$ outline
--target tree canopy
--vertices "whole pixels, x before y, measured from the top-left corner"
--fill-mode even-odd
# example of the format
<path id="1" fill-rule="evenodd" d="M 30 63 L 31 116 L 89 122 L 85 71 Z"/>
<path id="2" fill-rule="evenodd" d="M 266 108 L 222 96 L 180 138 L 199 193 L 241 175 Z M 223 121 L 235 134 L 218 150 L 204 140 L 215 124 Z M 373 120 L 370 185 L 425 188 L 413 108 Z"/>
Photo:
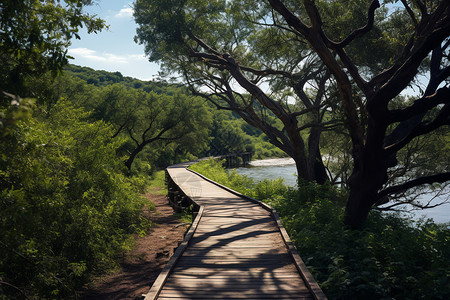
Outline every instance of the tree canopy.
<path id="1" fill-rule="evenodd" d="M 92 0 L 71 0 L 67 1 L 53 0 L 49 1 L 29 0 L 20 1 L 12 0 L 5 0 L 0 3 L 0 62 L 2 66 L 2 71 L 0 75 L 0 91 L 25 96 L 23 84 L 25 77 L 42 74 L 48 71 L 58 72 L 68 62 L 67 49 L 72 38 L 80 38 L 77 33 L 81 27 L 85 26 L 89 34 L 106 28 L 103 20 L 87 13 L 83 9 L 88 5 L 92 4 Z M 0 99 L 4 96 L 2 92 Z"/>
<path id="2" fill-rule="evenodd" d="M 411 176 L 408 181 L 398 184 L 389 183 L 389 170 L 398 166 L 397 153 L 417 137 L 428 134 L 449 123 L 449 88 L 446 84 L 449 72 L 448 59 L 450 26 L 448 1 L 402 1 L 402 6 L 391 13 L 377 1 L 353 1 L 351 6 L 345 1 L 290 1 L 272 0 L 257 2 L 244 0 L 234 1 L 156 1 L 138 0 L 135 4 L 135 19 L 139 26 L 136 39 L 145 45 L 150 61 L 160 61 L 167 72 L 176 73 L 197 93 L 212 101 L 219 108 L 233 110 L 247 122 L 264 132 L 272 143 L 295 159 L 299 177 L 309 180 L 323 181 L 324 170 L 318 141 L 322 132 L 342 126 L 351 142 L 352 171 L 347 182 L 350 192 L 346 213 L 346 223 L 353 227 L 361 226 L 372 206 L 387 202 L 389 196 L 420 185 L 450 180 L 449 170 L 426 176 Z M 415 101 L 402 103 L 400 107 L 393 109 L 392 104 L 402 92 L 424 75 L 428 69 L 430 73 L 426 89 Z M 265 119 L 268 114 L 275 116 L 279 122 L 270 125 Z M 309 133 L 306 139 L 299 133 L 306 129 Z M 336 118 L 331 118 L 331 112 L 339 112 Z"/>

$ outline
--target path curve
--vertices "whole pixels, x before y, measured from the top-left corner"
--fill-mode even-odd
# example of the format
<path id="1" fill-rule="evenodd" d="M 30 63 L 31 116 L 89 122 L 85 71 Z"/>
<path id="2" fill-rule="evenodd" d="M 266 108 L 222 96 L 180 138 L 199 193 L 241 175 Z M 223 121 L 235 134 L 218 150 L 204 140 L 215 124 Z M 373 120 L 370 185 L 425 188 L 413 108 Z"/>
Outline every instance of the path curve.
<path id="1" fill-rule="evenodd" d="M 220 185 L 187 168 L 192 162 L 170 166 L 167 170 L 170 179 L 188 197 L 201 207 L 190 229 L 165 268 L 154 283 L 148 294 L 145 295 L 145 300 L 157 299 L 161 300 L 192 299 L 326 299 L 326 297 L 302 261 L 277 215 L 268 205 L 240 194 L 230 189 Z"/>

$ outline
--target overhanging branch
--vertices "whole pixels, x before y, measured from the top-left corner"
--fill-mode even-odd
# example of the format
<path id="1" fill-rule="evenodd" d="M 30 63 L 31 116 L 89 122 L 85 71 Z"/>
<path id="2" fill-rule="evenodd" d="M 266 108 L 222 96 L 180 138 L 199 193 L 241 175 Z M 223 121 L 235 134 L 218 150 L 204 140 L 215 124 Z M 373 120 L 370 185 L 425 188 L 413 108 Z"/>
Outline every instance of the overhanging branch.
<path id="1" fill-rule="evenodd" d="M 402 109 L 393 110 L 389 112 L 390 117 L 389 118 L 391 123 L 404 121 L 416 115 L 421 114 L 435 107 L 440 104 L 445 104 L 450 103 L 450 88 L 446 87 L 442 87 L 437 92 L 432 95 L 418 99 L 410 106 L 406 108 Z"/>
<path id="2" fill-rule="evenodd" d="M 418 136 L 426 134 L 435 130 L 441 126 L 445 125 L 449 125 L 450 119 L 450 103 L 444 106 L 441 110 L 437 117 L 432 121 L 428 123 L 424 124 L 420 124 L 413 129 L 407 136 L 398 142 L 388 146 L 384 149 L 391 153 L 395 153 L 401 149 L 407 144 L 414 138 Z"/>
<path id="3" fill-rule="evenodd" d="M 450 180 L 450 172 L 445 172 L 447 173 L 443 173 L 422 177 L 418 178 L 399 185 L 389 187 L 383 190 L 378 193 L 377 198 L 380 199 L 391 194 L 393 194 L 398 193 L 411 188 L 426 184 L 441 183 L 445 182 Z"/>

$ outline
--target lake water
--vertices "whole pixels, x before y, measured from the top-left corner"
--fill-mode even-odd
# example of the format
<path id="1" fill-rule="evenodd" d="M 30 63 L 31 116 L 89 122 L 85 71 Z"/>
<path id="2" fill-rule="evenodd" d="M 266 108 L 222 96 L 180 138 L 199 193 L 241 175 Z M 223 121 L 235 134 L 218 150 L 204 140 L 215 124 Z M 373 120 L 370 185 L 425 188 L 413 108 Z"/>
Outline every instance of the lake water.
<path id="1" fill-rule="evenodd" d="M 236 172 L 242 175 L 246 175 L 256 181 L 260 181 L 264 179 L 275 179 L 280 177 L 284 179 L 285 184 L 289 186 L 295 186 L 297 182 L 295 163 L 292 158 L 279 158 L 275 159 L 270 159 L 255 161 L 251 162 L 249 167 L 241 168 L 236 168 Z M 416 219 L 422 216 L 434 219 L 435 222 L 440 223 L 450 223 L 450 203 L 447 203 L 438 207 L 422 210 L 416 210 L 412 212 Z M 441 202 L 448 199 L 449 195 L 448 194 L 442 196 L 436 200 Z M 427 200 L 425 195 L 424 201 Z M 428 196 L 432 198 L 432 195 Z"/>

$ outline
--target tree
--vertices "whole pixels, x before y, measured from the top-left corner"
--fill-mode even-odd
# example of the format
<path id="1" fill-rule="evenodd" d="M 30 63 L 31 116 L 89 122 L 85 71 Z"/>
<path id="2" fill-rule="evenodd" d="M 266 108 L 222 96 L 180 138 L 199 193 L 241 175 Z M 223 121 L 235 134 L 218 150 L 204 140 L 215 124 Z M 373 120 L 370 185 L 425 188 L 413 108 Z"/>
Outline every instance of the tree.
<path id="1" fill-rule="evenodd" d="M 422 184 L 450 180 L 449 172 L 413 179 L 401 185 L 382 188 L 388 179 L 387 169 L 396 165 L 391 158 L 416 137 L 429 133 L 439 127 L 449 123 L 449 88 L 445 86 L 436 91 L 439 85 L 447 79 L 449 70 L 448 65 L 441 70 L 443 51 L 447 50 L 450 30 L 449 19 L 449 5 L 447 1 L 429 3 L 429 8 L 420 2 L 416 2 L 418 13 L 414 14 L 408 3 L 404 2 L 405 8 L 411 15 L 412 22 L 415 27 L 410 40 L 404 47 L 402 55 L 398 57 L 394 64 L 368 81 L 364 79 L 344 49 L 352 40 L 370 30 L 373 24 L 374 10 L 379 7 L 378 1 L 373 1 L 369 9 L 369 16 L 367 25 L 355 31 L 340 42 L 330 40 L 323 31 L 319 12 L 313 1 L 304 1 L 312 26 L 307 26 L 279 1 L 270 1 L 271 5 L 286 19 L 289 24 L 310 42 L 337 80 L 342 101 L 346 109 L 347 128 L 352 139 L 353 149 L 353 171 L 349 180 L 350 194 L 346 212 L 346 222 L 353 227 L 358 227 L 364 222 L 371 207 L 385 196 Z M 405 89 L 417 73 L 421 64 L 432 51 L 429 91 L 405 108 L 393 110 L 389 109 L 390 102 Z M 354 80 L 361 92 L 366 97 L 367 127 L 361 123 L 353 97 L 350 77 Z M 435 108 L 440 110 L 434 119 L 424 121 L 417 117 Z M 386 136 L 388 127 L 400 123 L 393 132 L 399 132 L 397 137 L 393 138 L 394 134 Z M 337 61 L 332 51 L 336 51 L 343 64 Z M 407 123 L 413 125 L 408 128 Z M 411 120 L 419 120 L 415 123 Z"/>
<path id="2" fill-rule="evenodd" d="M 279 28 L 261 22 L 269 12 L 264 7 L 249 19 L 246 14 L 254 5 L 249 2 L 237 1 L 189 2 L 183 4 L 179 1 L 137 1 L 135 7 L 136 21 L 142 25 L 137 34 L 138 41 L 146 44 L 146 51 L 151 60 L 161 60 L 167 69 L 179 72 L 195 93 L 206 98 L 219 108 L 233 111 L 250 124 L 265 133 L 272 143 L 294 159 L 296 163 L 298 176 L 306 180 L 314 180 L 323 183 L 327 178 L 320 153 L 319 144 L 321 133 L 339 124 L 340 120 L 324 120 L 324 113 L 330 105 L 330 98 L 325 89 L 329 83 L 330 74 L 305 44 L 299 44 L 294 35 Z M 269 85 L 272 89 L 264 93 L 265 85 Z"/>
<path id="3" fill-rule="evenodd" d="M 298 134 L 298 118 L 312 112 L 322 117 L 325 113 L 319 108 L 333 109 L 332 103 L 322 100 L 330 96 L 328 92 L 335 90 L 340 103 L 335 105 L 342 109 L 344 124 L 351 140 L 353 169 L 348 181 L 350 194 L 346 210 L 345 222 L 353 228 L 361 227 L 375 203 L 385 202 L 388 196 L 420 185 L 450 180 L 448 169 L 441 173 L 415 178 L 398 185 L 388 186 L 388 171 L 397 165 L 396 154 L 416 138 L 449 124 L 449 87 L 445 84 L 449 72 L 448 59 L 450 26 L 448 1 L 402 1 L 403 7 L 396 13 L 384 16 L 392 23 L 376 21 L 376 11 L 381 5 L 375 0 L 367 7 L 364 1 L 355 1 L 357 6 L 368 13 L 363 25 L 343 26 L 346 22 L 334 21 L 327 14 L 334 5 L 351 16 L 351 8 L 343 1 L 294 1 L 268 0 L 263 2 L 245 1 L 150 1 L 140 0 L 135 3 L 135 19 L 140 26 L 137 33 L 137 40 L 144 44 L 150 60 L 163 62 L 166 67 L 180 73 L 189 84 L 202 84 L 213 92 L 209 94 L 220 98 L 229 105 L 225 107 L 216 101 L 218 107 L 235 110 L 245 120 L 265 132 L 274 143 L 295 159 L 300 176 L 311 180 L 305 160 L 305 144 Z M 426 90 L 413 104 L 404 103 L 401 108 L 392 109 L 391 104 L 416 78 L 429 60 L 430 79 Z M 262 82 L 277 83 L 276 76 L 278 81 L 292 87 L 304 105 L 300 111 L 292 112 L 290 106 L 282 103 L 285 98 L 270 97 L 257 84 Z M 302 92 L 308 82 L 315 82 L 319 88 L 314 89 L 310 107 L 306 106 Z M 260 117 L 267 109 L 282 122 L 281 129 L 269 125 Z M 259 41 L 273 53 L 272 60 L 253 50 Z M 315 136 L 312 129 L 323 129 L 329 123 L 317 118 L 311 127 L 309 139 Z M 370 55 L 370 50 L 381 50 L 392 40 L 387 56 Z M 319 161 L 319 153 L 310 141 L 308 151 Z M 366 57 L 376 60 L 370 63 L 354 50 L 366 51 Z M 237 83 L 249 94 L 244 94 L 232 89 Z M 354 47 L 363 40 L 367 47 Z M 331 126 L 335 126 L 337 120 L 330 120 Z M 272 88 L 276 93 L 283 89 Z M 270 29 L 274 32 L 267 39 Z"/>
<path id="4" fill-rule="evenodd" d="M 213 126 L 211 134 L 212 139 L 209 145 L 209 153 L 211 156 L 215 156 L 232 153 L 249 152 L 251 151 L 251 141 L 250 137 L 246 134 L 235 120 L 215 119 L 213 123 Z"/>
<path id="5" fill-rule="evenodd" d="M 170 143 L 185 143 L 191 145 L 193 149 L 206 144 L 208 130 L 211 120 L 210 113 L 201 99 L 180 93 L 172 95 L 159 95 L 153 92 L 146 92 L 139 90 L 126 89 L 123 85 L 116 84 L 104 88 L 100 93 L 99 99 L 94 108 L 94 117 L 110 122 L 115 128 L 115 132 L 112 136 L 126 135 L 132 142 L 128 144 L 128 158 L 125 163 L 129 171 L 136 157 L 147 145 L 162 142 L 166 145 Z"/>
<path id="6" fill-rule="evenodd" d="M 12 0 L 5 0 L 0 3 L 0 63 L 1 67 L 0 78 L 0 103 L 5 102 L 3 92 L 27 97 L 23 84 L 27 76 L 37 76 L 49 71 L 58 72 L 68 62 L 67 49 L 72 38 L 80 38 L 77 33 L 80 27 L 86 26 L 88 33 L 101 31 L 105 26 L 104 21 L 83 11 L 84 7 L 91 4 L 92 0 L 72 0 L 68 1 L 52 0 L 47 1 L 29 0 L 20 1 Z"/>

